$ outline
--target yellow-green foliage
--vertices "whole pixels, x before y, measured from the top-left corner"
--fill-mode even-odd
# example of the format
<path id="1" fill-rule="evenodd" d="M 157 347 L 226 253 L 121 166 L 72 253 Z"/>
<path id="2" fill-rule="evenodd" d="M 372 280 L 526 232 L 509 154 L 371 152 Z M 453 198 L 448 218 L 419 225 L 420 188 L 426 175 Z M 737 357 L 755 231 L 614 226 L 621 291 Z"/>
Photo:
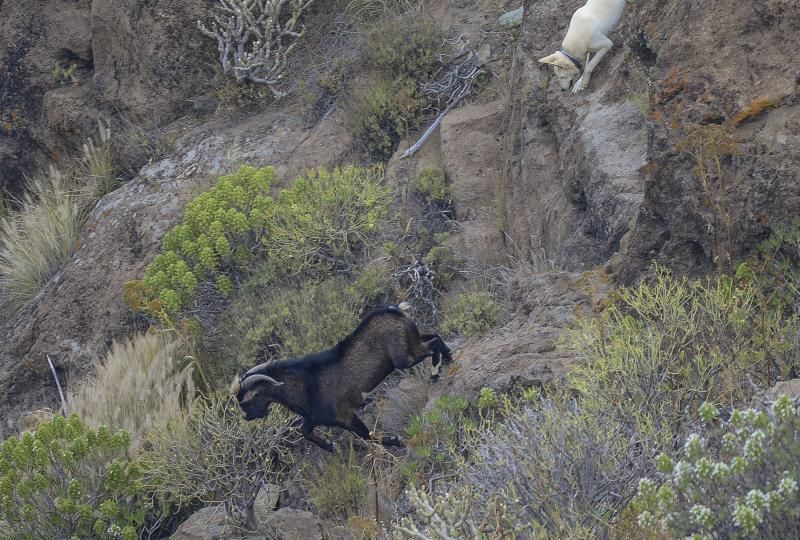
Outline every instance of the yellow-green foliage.
<path id="1" fill-rule="evenodd" d="M 359 465 L 357 456 L 351 444 L 346 455 L 337 454 L 329 457 L 306 480 L 311 501 L 318 513 L 324 517 L 346 519 L 359 513 L 364 505 L 367 485 L 365 473 Z"/>
<path id="2" fill-rule="evenodd" d="M 706 400 L 716 404 L 736 403 L 748 398 L 758 386 L 768 386 L 781 371 L 787 371 L 792 361 L 792 336 L 796 331 L 796 320 L 783 321 L 779 311 L 761 302 L 754 286 L 747 283 L 736 283 L 729 277 L 715 277 L 703 282 L 691 282 L 685 278 L 675 278 L 659 267 L 653 281 L 620 290 L 616 301 L 597 317 L 579 318 L 575 330 L 567 335 L 565 342 L 577 349 L 584 361 L 570 371 L 568 378 L 571 385 L 583 394 L 582 406 L 587 411 L 611 411 L 620 419 L 631 424 L 643 437 L 652 437 L 665 445 L 671 445 L 685 423 L 696 417 L 697 407 Z"/>
<path id="3" fill-rule="evenodd" d="M 431 78 L 437 68 L 441 66 L 439 55 L 442 51 L 443 33 L 433 18 L 415 15 L 402 17 L 390 17 L 375 24 L 367 34 L 365 47 L 368 62 L 373 66 L 393 79 L 408 79 L 416 81 L 425 81 Z"/>
<path id="4" fill-rule="evenodd" d="M 278 262 L 285 273 L 294 274 L 310 270 L 317 271 L 329 269 L 343 263 L 346 267 L 349 259 L 368 245 L 370 240 L 380 229 L 381 221 L 385 218 L 391 198 L 391 188 L 383 182 L 383 169 L 379 167 L 366 168 L 350 166 L 331 170 L 320 168 L 308 171 L 305 176 L 298 178 L 290 189 L 283 190 L 278 197 L 274 211 L 268 215 L 267 224 L 268 234 L 264 236 L 262 243 L 267 257 L 271 260 Z"/>
<path id="5" fill-rule="evenodd" d="M 429 204 L 439 204 L 448 203 L 452 197 L 450 186 L 447 184 L 443 169 L 436 167 L 431 167 L 422 169 L 416 179 L 414 186 L 415 191 L 424 197 Z"/>
<path id="6" fill-rule="evenodd" d="M 31 299 L 69 257 L 73 251 L 78 238 L 87 203 L 90 198 L 89 194 L 78 187 L 72 177 L 66 176 L 51 168 L 48 174 L 32 179 L 19 209 L 10 212 L 0 223 L 0 296 L 0 300 L 13 312 Z"/>
<path id="7" fill-rule="evenodd" d="M 234 111 L 251 107 L 256 108 L 262 108 L 271 103 L 273 99 L 273 95 L 269 88 L 266 86 L 247 81 L 238 82 L 228 77 L 219 77 L 215 82 L 212 93 L 219 105 L 220 110 L 227 111 Z"/>
<path id="8" fill-rule="evenodd" d="M 52 70 L 52 74 L 55 81 L 62 85 L 68 85 L 66 84 L 76 85 L 79 83 L 79 79 L 76 73 L 77 66 L 73 63 L 66 67 L 61 66 L 60 64 L 56 64 Z"/>
<path id="9" fill-rule="evenodd" d="M 446 464 L 452 464 L 462 449 L 460 445 L 464 432 L 475 426 L 467 414 L 468 401 L 463 396 L 444 395 L 437 400 L 431 409 L 413 418 L 406 429 L 406 444 L 413 449 L 409 459 L 401 469 L 408 482 L 426 481 Z M 483 405 L 487 405 L 485 399 Z"/>
<path id="10" fill-rule="evenodd" d="M 77 413 L 90 427 L 105 425 L 112 429 L 125 429 L 132 437 L 137 447 L 145 430 L 164 424 L 181 412 L 183 404 L 193 399 L 195 391 L 192 379 L 192 363 L 184 366 L 177 342 L 169 340 L 164 334 L 149 333 L 135 336 L 131 339 L 113 343 L 111 349 L 102 362 L 97 362 L 94 368 L 94 376 L 83 384 L 68 400 L 72 412 Z"/>
<path id="11" fill-rule="evenodd" d="M 390 188 L 384 184 L 381 169 L 352 167 L 330 170 L 316 169 L 297 179 L 291 188 L 283 190 L 274 201 L 268 191 L 275 177 L 274 169 L 243 166 L 238 172 L 221 177 L 216 186 L 190 203 L 184 213 L 184 220 L 165 236 L 162 252 L 147 269 L 143 282 L 135 282 L 126 286 L 126 300 L 135 309 L 144 308 L 153 315 L 178 313 L 194 296 L 198 283 L 212 281 L 222 294 L 228 295 L 235 288 L 230 275 L 248 270 L 254 260 L 267 258 L 277 273 L 294 275 L 304 272 L 327 270 L 339 264 L 347 266 L 350 258 L 364 248 L 371 236 L 378 232 L 391 198 Z"/>
<path id="12" fill-rule="evenodd" d="M 144 506 L 141 499 L 140 471 L 137 465 L 129 463 L 126 455 L 131 437 L 123 430 L 113 432 L 105 427 L 91 430 L 74 414 L 67 420 L 60 416 L 38 425 L 37 432 L 7 439 L 0 448 L 0 535 L 5 539 L 27 539 L 48 540 L 58 538 L 117 539 L 134 540 L 138 538 L 137 527 L 144 522 Z"/>
<path id="13" fill-rule="evenodd" d="M 258 242 L 265 229 L 267 217 L 271 212 L 274 204 L 269 195 L 269 189 L 275 178 L 275 170 L 270 167 L 257 169 L 251 166 L 243 166 L 235 173 L 221 177 L 212 189 L 200 195 L 186 207 L 183 221 L 164 237 L 163 250 L 148 267 L 143 281 L 146 288 L 145 305 L 152 315 L 160 313 L 162 309 L 171 315 L 177 312 L 194 296 L 199 281 L 212 280 L 223 295 L 231 293 L 233 285 L 225 271 L 246 268 L 250 261 L 252 249 L 258 246 Z"/>
<path id="14" fill-rule="evenodd" d="M 446 307 L 441 329 L 444 334 L 460 334 L 466 336 L 479 335 L 485 333 L 497 324 L 500 313 L 500 306 L 489 292 L 481 291 L 462 293 Z"/>
<path id="15" fill-rule="evenodd" d="M 367 63 L 372 72 L 357 84 L 348 98 L 348 116 L 352 132 L 364 145 L 373 158 L 383 160 L 390 158 L 400 139 L 409 132 L 418 129 L 423 119 L 423 109 L 430 105 L 429 100 L 418 90 L 421 84 L 430 80 L 434 73 L 442 66 L 438 56 L 442 52 L 443 34 L 431 18 L 415 16 L 388 18 L 375 23 L 367 33 L 364 48 Z"/>
<path id="16" fill-rule="evenodd" d="M 242 368 L 270 358 L 282 358 L 317 352 L 332 346 L 355 329 L 365 308 L 386 289 L 385 277 L 372 270 L 366 270 L 353 283 L 343 278 L 334 277 L 319 281 L 309 279 L 294 285 L 259 287 L 259 282 L 246 283 L 238 297 L 226 312 L 221 325 L 224 337 L 222 347 L 227 357 L 234 361 L 228 365 L 218 365 L 215 369 L 220 371 L 219 377 L 224 380 Z"/>

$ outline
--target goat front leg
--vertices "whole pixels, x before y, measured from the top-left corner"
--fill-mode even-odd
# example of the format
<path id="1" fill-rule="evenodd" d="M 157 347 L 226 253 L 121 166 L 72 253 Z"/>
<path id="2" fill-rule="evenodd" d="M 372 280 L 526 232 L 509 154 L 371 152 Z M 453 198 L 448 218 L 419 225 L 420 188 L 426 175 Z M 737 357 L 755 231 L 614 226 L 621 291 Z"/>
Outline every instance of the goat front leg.
<path id="1" fill-rule="evenodd" d="M 588 87 L 592 73 L 595 68 L 602 59 L 609 51 L 613 47 L 614 43 L 609 39 L 604 36 L 595 43 L 592 43 L 591 49 L 596 51 L 589 61 L 587 63 L 582 75 L 573 86 L 572 93 L 577 93 Z"/>
<path id="2" fill-rule="evenodd" d="M 393 435 L 382 436 L 379 440 L 367 427 L 359 417 L 354 412 L 349 420 L 343 427 L 354 433 L 362 439 L 366 441 L 376 442 L 384 446 L 391 446 L 404 447 L 405 445 L 403 441 L 398 437 Z"/>
<path id="3" fill-rule="evenodd" d="M 450 350 L 444 343 L 440 336 L 436 334 L 426 334 L 421 336 L 424 344 L 431 352 L 432 364 L 431 379 L 435 381 L 439 378 L 442 362 L 448 364 L 452 362 L 452 355 Z"/>
<path id="4" fill-rule="evenodd" d="M 314 433 L 315 424 L 308 418 L 304 417 L 302 422 L 301 431 L 304 437 L 326 451 L 333 452 L 333 445 L 328 441 L 319 436 Z"/>

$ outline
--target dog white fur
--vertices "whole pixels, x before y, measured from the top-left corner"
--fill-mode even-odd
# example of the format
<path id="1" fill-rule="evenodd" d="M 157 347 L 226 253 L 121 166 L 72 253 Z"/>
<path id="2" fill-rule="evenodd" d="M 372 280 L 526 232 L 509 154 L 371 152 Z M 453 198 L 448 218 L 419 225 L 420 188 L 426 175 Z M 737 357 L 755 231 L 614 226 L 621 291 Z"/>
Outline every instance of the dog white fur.
<path id="1" fill-rule="evenodd" d="M 608 36 L 615 28 L 621 18 L 625 5 L 625 0 L 587 0 L 586 4 L 574 12 L 560 50 L 553 54 L 539 60 L 540 63 L 552 65 L 562 90 L 568 90 L 572 84 L 572 92 L 577 93 L 588 86 L 592 72 L 600 61 L 614 45 Z"/>

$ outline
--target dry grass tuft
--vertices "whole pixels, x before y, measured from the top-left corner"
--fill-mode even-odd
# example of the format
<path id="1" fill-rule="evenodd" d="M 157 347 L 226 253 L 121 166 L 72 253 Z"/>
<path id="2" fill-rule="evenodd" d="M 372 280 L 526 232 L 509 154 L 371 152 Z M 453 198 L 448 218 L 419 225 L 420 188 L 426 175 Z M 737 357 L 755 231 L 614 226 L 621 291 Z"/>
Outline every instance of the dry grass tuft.
<path id="1" fill-rule="evenodd" d="M 92 205 L 101 197 L 116 188 L 112 155 L 110 130 L 105 124 L 99 124 L 99 143 L 90 138 L 84 142 L 81 154 L 74 169 L 65 173 L 51 166 L 47 173 L 38 176 L 29 181 L 25 194 L 15 209 L 9 209 L 5 201 L 0 201 L 0 303 L 7 311 L 3 316 L 8 317 L 30 301 L 71 255 L 77 243 L 81 227 Z"/>
<path id="2" fill-rule="evenodd" d="M 31 299 L 69 257 L 77 240 L 89 193 L 78 188 L 73 179 L 51 167 L 48 174 L 32 179 L 18 210 L 12 211 L 0 221 L 0 302 L 14 312 Z"/>
<path id="3" fill-rule="evenodd" d="M 91 427 L 105 425 L 114 430 L 124 429 L 130 433 L 135 446 L 141 439 L 144 430 L 164 424 L 178 415 L 186 401 L 194 398 L 195 391 L 192 379 L 193 364 L 183 365 L 183 359 L 177 343 L 160 334 L 149 333 L 138 335 L 129 340 L 114 343 L 104 360 L 96 364 L 94 377 L 81 387 L 68 401 L 71 411 L 77 414 Z"/>
<path id="4" fill-rule="evenodd" d="M 731 125 L 735 128 L 743 123 L 769 109 L 776 107 L 779 103 L 779 101 L 768 97 L 763 97 L 754 100 L 738 113 L 731 121 Z"/>
<path id="5" fill-rule="evenodd" d="M 98 121 L 98 143 L 90 137 L 85 140 L 82 146 L 79 161 L 78 173 L 92 193 L 98 199 L 115 189 L 117 181 L 115 172 L 111 141 L 111 132 L 109 126 Z"/>

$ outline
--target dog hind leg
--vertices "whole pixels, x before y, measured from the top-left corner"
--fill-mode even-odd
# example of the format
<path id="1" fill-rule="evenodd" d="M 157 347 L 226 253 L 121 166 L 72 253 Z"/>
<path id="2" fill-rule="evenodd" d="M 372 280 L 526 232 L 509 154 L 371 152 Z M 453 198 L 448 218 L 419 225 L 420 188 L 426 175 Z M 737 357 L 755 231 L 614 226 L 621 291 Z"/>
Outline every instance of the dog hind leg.
<path id="1" fill-rule="evenodd" d="M 572 89 L 572 93 L 576 93 L 581 91 L 588 87 L 592 72 L 602 59 L 609 51 L 613 47 L 614 43 L 610 39 L 603 35 L 602 38 L 592 42 L 590 50 L 596 51 L 588 62 L 581 77 L 575 83 Z"/>

